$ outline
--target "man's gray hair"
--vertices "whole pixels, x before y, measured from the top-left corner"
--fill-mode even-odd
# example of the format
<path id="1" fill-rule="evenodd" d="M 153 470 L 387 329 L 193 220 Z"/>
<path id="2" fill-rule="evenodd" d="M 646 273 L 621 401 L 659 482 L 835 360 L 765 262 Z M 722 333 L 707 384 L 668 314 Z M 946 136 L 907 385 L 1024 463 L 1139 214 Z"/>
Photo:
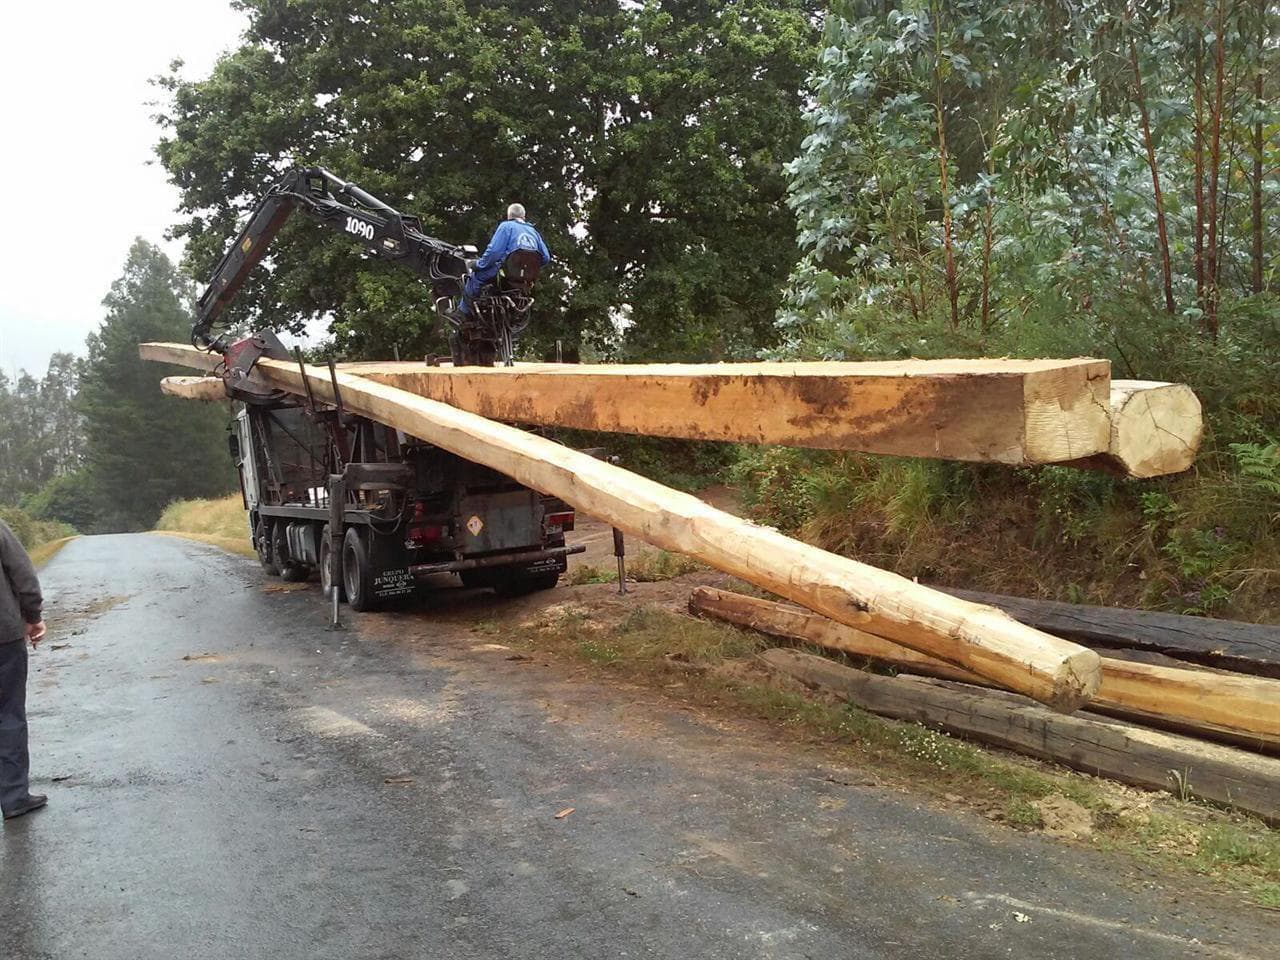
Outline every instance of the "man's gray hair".
<path id="1" fill-rule="evenodd" d="M 511 203 L 507 209 L 507 220 L 523 220 L 526 216 L 526 212 L 524 206 L 519 203 Z"/>

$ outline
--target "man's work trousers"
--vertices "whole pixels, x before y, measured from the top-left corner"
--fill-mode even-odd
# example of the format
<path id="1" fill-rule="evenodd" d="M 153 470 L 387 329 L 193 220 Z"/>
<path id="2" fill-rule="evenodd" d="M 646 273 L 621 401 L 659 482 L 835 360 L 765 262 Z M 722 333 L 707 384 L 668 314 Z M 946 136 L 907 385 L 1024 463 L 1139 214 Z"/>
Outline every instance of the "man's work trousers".
<path id="1" fill-rule="evenodd" d="M 498 264 L 481 271 L 474 271 L 468 275 L 464 285 L 464 292 L 459 304 L 458 313 L 463 316 L 470 317 L 472 312 L 472 302 L 479 294 L 487 283 L 497 276 L 499 269 Z"/>
<path id="2" fill-rule="evenodd" d="M 0 809 L 7 811 L 19 805 L 29 794 L 29 766 L 28 733 L 25 709 L 28 663 L 27 642 L 20 640 L 13 642 L 0 642 Z"/>

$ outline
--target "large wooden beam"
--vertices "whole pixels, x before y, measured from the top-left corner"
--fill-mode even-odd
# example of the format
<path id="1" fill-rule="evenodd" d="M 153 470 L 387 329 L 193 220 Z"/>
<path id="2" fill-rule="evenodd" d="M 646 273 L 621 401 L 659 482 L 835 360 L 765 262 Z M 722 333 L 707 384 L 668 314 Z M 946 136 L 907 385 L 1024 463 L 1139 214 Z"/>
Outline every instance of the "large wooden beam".
<path id="1" fill-rule="evenodd" d="M 1216 738 L 1254 749 L 1273 751 L 1280 747 L 1280 681 L 1141 663 L 1102 657 L 1102 684 L 1087 708 Z M 708 587 L 695 588 L 688 603 L 691 611 L 791 641 L 810 644 L 849 655 L 870 658 L 911 672 L 974 684 L 986 682 L 975 674 L 893 642 L 793 606 Z"/>
<path id="2" fill-rule="evenodd" d="M 818 656 L 779 648 L 760 655 L 767 667 L 812 687 L 839 695 L 862 708 L 881 715 L 914 722 L 1146 788 L 1185 791 L 1189 795 L 1248 812 L 1273 823 L 1280 820 L 1280 760 L 1110 720 L 1055 714 L 1013 694 L 927 678 L 881 676 L 850 668 Z"/>
<path id="3" fill-rule="evenodd" d="M 1055 360 L 988 360 L 610 365 L 520 364 L 512 368 L 438 367 L 409 362 L 346 364 L 343 370 L 500 421 L 642 435 L 858 451 L 880 454 L 1013 464 L 1053 463 L 1104 454 L 1109 449 L 1109 362 L 1091 359 Z"/>
<path id="4" fill-rule="evenodd" d="M 1019 598 L 973 591 L 938 588 L 957 597 L 1004 610 L 1019 621 L 1049 633 L 1095 647 L 1152 651 L 1183 660 L 1260 676 L 1280 678 L 1280 625 L 1256 624 L 1167 613 Z"/>
<path id="5" fill-rule="evenodd" d="M 398 428 L 467 459 L 495 469 L 532 488 L 554 496 L 658 547 L 689 555 L 846 624 L 886 636 L 1062 710 L 1076 709 L 1096 691 L 1101 675 L 1096 653 L 1025 627 L 996 610 L 952 598 L 891 573 L 813 547 L 714 508 L 700 500 L 534 434 L 398 389 L 343 372 L 335 374 L 346 409 Z M 293 363 L 260 360 L 256 374 L 272 387 L 296 393 L 304 389 L 303 372 Z M 146 359 L 205 367 L 208 359 L 193 348 L 170 344 L 143 344 L 140 353 Z M 314 395 L 327 402 L 334 398 L 328 370 L 307 366 L 304 373 Z"/>

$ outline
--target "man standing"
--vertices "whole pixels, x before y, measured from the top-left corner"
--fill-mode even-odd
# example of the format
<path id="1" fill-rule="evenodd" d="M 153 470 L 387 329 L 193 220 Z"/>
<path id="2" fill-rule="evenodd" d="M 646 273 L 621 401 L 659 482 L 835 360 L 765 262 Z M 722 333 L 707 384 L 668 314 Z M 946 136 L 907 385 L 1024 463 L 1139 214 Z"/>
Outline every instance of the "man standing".
<path id="1" fill-rule="evenodd" d="M 469 316 L 471 312 L 471 302 L 489 281 L 496 276 L 509 255 L 518 250 L 536 251 L 540 256 L 544 266 L 550 261 L 551 257 L 543 239 L 537 230 L 525 220 L 526 212 L 522 204 L 512 202 L 507 209 L 507 219 L 497 227 L 485 252 L 475 261 L 474 266 L 465 283 L 464 292 L 458 311 L 461 316 Z"/>
<path id="2" fill-rule="evenodd" d="M 30 794 L 28 737 L 25 709 L 27 670 L 27 654 L 25 643 L 30 641 L 33 651 L 45 635 L 46 628 L 42 618 L 43 599 L 36 572 L 26 552 L 14 532 L 0 520 L 0 808 L 6 821 L 46 806 L 47 796 Z"/>

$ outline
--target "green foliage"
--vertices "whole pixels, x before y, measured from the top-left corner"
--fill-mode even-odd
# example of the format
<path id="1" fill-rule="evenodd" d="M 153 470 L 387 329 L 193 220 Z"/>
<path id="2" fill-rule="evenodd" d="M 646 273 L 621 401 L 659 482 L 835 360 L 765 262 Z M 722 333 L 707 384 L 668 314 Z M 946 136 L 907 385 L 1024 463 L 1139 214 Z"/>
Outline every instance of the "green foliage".
<path id="1" fill-rule="evenodd" d="M 75 534 L 75 530 L 65 524 L 54 521 L 42 521 L 17 508 L 0 506 L 0 520 L 6 523 L 13 531 L 24 548 L 30 551 L 44 544 Z"/>
<path id="2" fill-rule="evenodd" d="M 75 471 L 81 463 L 83 451 L 83 425 L 73 403 L 78 386 L 80 364 L 70 353 L 54 353 L 43 378 L 39 380 L 22 370 L 13 383 L 0 371 L 0 503 L 17 503 L 57 478 Z"/>
<path id="3" fill-rule="evenodd" d="M 1257 493 L 1273 509 L 1280 511 L 1280 443 L 1273 441 L 1265 444 L 1247 443 L 1235 443 L 1228 446 L 1236 459 L 1240 476 L 1246 485 Z"/>
<path id="4" fill-rule="evenodd" d="M 104 302 L 106 316 L 98 331 L 88 337 L 88 355 L 76 403 L 87 425 L 85 494 L 93 499 L 96 531 L 150 530 L 166 505 L 172 500 L 221 494 L 231 490 L 234 475 L 225 447 L 226 411 L 161 395 L 156 384 L 165 374 L 182 372 L 139 359 L 139 342 L 185 340 L 191 330 L 190 291 L 161 250 L 139 239 L 132 247 L 122 276 L 114 282 Z"/>
<path id="5" fill-rule="evenodd" d="M 558 261 L 540 284 L 537 313 L 524 349 L 536 356 L 558 339 L 632 356 L 741 357 L 770 339 L 781 285 L 794 260 L 793 224 L 785 206 L 784 163 L 800 148 L 802 79 L 813 62 L 813 4 L 797 0 L 619 2 L 608 0 L 539 5 L 478 0 L 244 0 L 249 25 L 244 41 L 199 81 L 165 77 L 158 156 L 183 196 L 177 235 L 187 239 L 192 272 L 205 277 L 222 254 L 240 219 L 286 166 L 297 159 L 325 166 L 422 218 L 426 231 L 455 242 L 484 244 L 510 199 L 522 199 Z M 230 319 L 296 329 L 304 320 L 327 317 L 338 348 L 351 356 L 445 352 L 420 282 L 403 271 L 363 260 L 355 244 L 295 222 L 276 240 L 272 271 L 259 270 L 241 293 Z"/>
<path id="6" fill-rule="evenodd" d="M 87 468 L 82 467 L 74 472 L 54 477 L 34 494 L 24 499 L 22 503 L 23 509 L 39 520 L 65 524 L 78 530 L 91 530 L 96 522 L 96 506 L 89 492 L 89 476 Z"/>
<path id="7" fill-rule="evenodd" d="M 955 334 L 948 346 L 1025 355 L 1057 341 L 1112 356 L 1134 375 L 1154 377 L 1191 333 L 1252 339 L 1260 334 L 1243 314 L 1275 311 L 1264 299 L 1241 309 L 1237 298 L 1275 292 L 1280 225 L 1266 213 L 1280 150 L 1276 137 L 1277 15 L 1274 5 L 1119 6 L 1114 4 L 908 2 L 890 10 L 857 0 L 836 0 L 827 19 L 803 149 L 788 169 L 802 252 L 780 319 L 784 354 L 843 356 L 931 355 L 939 331 Z M 1218 107 L 1212 67 L 1221 35 L 1227 96 Z M 1169 300 L 1164 294 L 1160 217 L 1168 228 Z M 1160 344 L 1152 334 L 1162 318 L 1185 334 Z M 1238 195 L 1242 190 L 1264 206 L 1261 220 Z"/>

